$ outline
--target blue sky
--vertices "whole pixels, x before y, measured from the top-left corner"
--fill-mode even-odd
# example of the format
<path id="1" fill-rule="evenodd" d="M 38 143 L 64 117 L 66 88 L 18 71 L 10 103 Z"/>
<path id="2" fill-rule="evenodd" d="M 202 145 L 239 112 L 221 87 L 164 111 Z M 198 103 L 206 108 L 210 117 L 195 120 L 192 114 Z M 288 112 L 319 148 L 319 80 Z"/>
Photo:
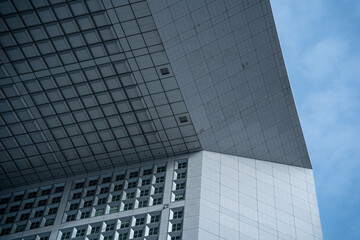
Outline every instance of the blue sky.
<path id="1" fill-rule="evenodd" d="M 326 240 L 348 240 L 360 239 L 360 111 L 360 0 L 271 0 L 273 10 L 288 73 L 292 87 L 308 149 L 313 165 L 324 236 Z"/>

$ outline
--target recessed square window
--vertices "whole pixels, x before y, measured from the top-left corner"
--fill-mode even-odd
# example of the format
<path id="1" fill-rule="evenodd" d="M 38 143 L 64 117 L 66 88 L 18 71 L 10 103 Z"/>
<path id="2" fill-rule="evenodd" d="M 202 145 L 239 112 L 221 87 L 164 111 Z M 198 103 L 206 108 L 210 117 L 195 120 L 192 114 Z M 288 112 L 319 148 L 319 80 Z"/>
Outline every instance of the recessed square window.
<path id="1" fill-rule="evenodd" d="M 45 30 L 43 26 L 35 26 L 30 28 L 29 27 L 29 31 L 34 41 L 36 41 L 43 40 L 47 38 L 47 36 L 45 32 Z"/>
<path id="2" fill-rule="evenodd" d="M 63 35 L 64 35 L 59 24 L 55 22 L 55 23 L 46 24 L 45 27 L 47 32 L 50 37 L 57 37 Z"/>
<path id="3" fill-rule="evenodd" d="M 162 75 L 168 75 L 170 73 L 168 68 L 161 68 L 160 70 Z"/>
<path id="4" fill-rule="evenodd" d="M 77 27 L 75 22 L 74 19 L 68 19 L 70 20 L 65 20 L 61 22 L 63 28 L 66 34 L 69 34 L 74 33 L 79 31 L 78 27 Z"/>

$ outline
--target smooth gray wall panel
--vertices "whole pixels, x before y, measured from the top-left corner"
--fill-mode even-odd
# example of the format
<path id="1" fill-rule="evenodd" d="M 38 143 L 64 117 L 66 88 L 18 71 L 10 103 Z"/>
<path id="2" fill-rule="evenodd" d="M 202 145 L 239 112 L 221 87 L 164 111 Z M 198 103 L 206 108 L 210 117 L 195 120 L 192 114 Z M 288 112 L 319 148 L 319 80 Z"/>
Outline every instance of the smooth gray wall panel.
<path id="1" fill-rule="evenodd" d="M 218 0 L 214 1 L 192 0 L 183 1 L 169 0 L 148 0 L 149 6 L 167 54 L 203 149 L 218 152 L 309 168 L 311 166 L 284 63 L 277 35 L 269 1 L 265 0 L 250 1 L 242 0 Z"/>

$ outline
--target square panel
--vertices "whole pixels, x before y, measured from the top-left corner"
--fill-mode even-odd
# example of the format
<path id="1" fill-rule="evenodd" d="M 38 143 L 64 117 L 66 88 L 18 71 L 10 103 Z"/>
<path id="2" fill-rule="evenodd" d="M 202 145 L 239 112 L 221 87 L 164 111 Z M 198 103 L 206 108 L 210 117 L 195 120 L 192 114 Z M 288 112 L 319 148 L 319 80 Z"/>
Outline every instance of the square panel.
<path id="1" fill-rule="evenodd" d="M 177 128 L 176 118 L 170 103 L 183 103 L 175 78 L 170 79 L 172 72 L 154 22 L 146 2 L 136 2 L 124 5 L 114 2 L 114 9 L 106 9 L 101 1 L 74 1 L 66 3 L 48 3 L 35 1 L 30 4 L 18 4 L 19 14 L 9 14 L 15 9 L 10 5 L 0 11 L 6 12 L 4 19 L 10 29 L 5 29 L 0 35 L 0 41 L 11 65 L 16 71 L 11 75 L 18 85 L 3 85 L 1 89 L 2 97 L 1 119 L 9 131 L 3 131 L 2 147 L 9 150 L 2 154 L 5 159 L 15 161 L 25 169 L 10 168 L 18 175 L 23 174 L 23 182 L 28 182 L 70 175 L 77 171 L 90 171 L 98 168 L 96 161 L 103 160 L 102 169 L 112 166 L 112 161 L 122 165 L 126 161 L 139 161 L 139 156 L 147 159 L 172 153 L 169 142 L 163 146 L 159 134 L 155 133 L 158 127 L 169 129 Z M 165 65 L 168 70 L 167 76 L 162 74 L 157 65 Z M 187 148 L 182 140 L 178 138 L 172 144 Z M 184 135 L 190 134 L 191 130 L 183 129 Z M 83 167 L 82 162 L 87 162 L 88 170 Z M 35 166 L 41 177 L 31 167 Z M 183 104 L 180 111 L 187 111 Z M 154 105 L 161 108 L 147 109 Z M 168 117 L 162 121 L 156 119 Z M 2 79 L 7 75 L 0 75 Z"/>

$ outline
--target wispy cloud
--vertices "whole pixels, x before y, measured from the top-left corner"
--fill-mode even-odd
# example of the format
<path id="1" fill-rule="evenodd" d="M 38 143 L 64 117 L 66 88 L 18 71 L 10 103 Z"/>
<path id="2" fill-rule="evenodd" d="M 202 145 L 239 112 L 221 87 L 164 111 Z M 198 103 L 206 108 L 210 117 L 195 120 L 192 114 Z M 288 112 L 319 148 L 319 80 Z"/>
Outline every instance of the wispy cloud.
<path id="1" fill-rule="evenodd" d="M 342 68 L 345 63 L 346 59 L 345 52 L 347 52 L 348 44 L 344 41 L 340 39 L 336 38 L 326 38 L 318 42 L 315 46 L 311 47 L 304 52 L 300 61 L 302 67 L 301 71 L 307 78 L 311 80 L 320 82 L 327 81 L 332 81 L 337 78 L 341 77 L 341 72 Z"/>
<path id="2" fill-rule="evenodd" d="M 347 191 L 355 185 L 350 181 L 360 180 L 360 176 L 355 171 L 360 171 L 360 159 L 355 159 L 360 155 L 359 140 L 360 124 L 352 120 L 358 117 L 359 107 L 355 100 L 359 98 L 357 91 L 348 87 L 332 85 L 329 88 L 310 94 L 306 100 L 301 105 L 303 121 L 302 121 L 309 148 L 315 168 L 316 172 L 320 174 L 318 181 L 320 193 L 324 194 L 324 187 L 328 190 L 335 189 L 337 191 L 326 191 L 325 194 L 342 198 Z M 352 197 L 358 197 L 359 195 Z"/>
<path id="3" fill-rule="evenodd" d="M 318 0 L 316 1 L 306 1 L 305 5 L 303 1 L 274 0 L 273 0 L 271 1 L 275 14 L 276 24 L 278 29 L 281 29 L 282 33 L 280 35 L 281 40 L 281 44 L 286 46 L 287 51 L 288 51 L 292 54 L 297 54 L 301 53 L 302 42 L 312 39 L 317 27 L 314 21 L 319 17 L 321 17 L 326 10 L 323 1 Z"/>

